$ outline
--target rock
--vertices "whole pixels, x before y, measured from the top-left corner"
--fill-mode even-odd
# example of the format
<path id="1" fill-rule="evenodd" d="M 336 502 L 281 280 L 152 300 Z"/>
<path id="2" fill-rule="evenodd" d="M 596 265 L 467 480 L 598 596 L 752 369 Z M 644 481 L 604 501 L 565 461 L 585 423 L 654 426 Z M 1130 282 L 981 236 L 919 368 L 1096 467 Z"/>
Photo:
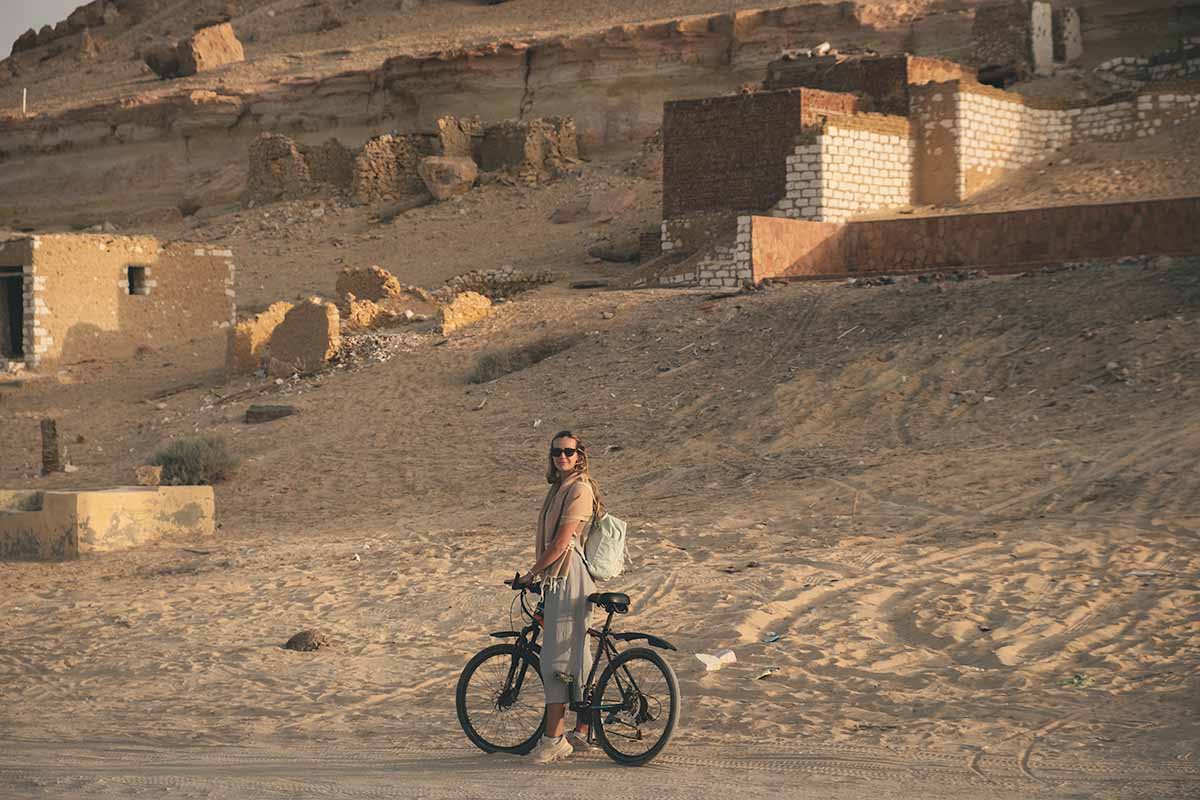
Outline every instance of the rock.
<path id="1" fill-rule="evenodd" d="M 193 75 L 245 60 L 244 50 L 229 23 L 222 23 L 199 31 L 178 46 L 178 57 L 181 75 Z"/>
<path id="2" fill-rule="evenodd" d="M 577 289 L 606 288 L 610 283 L 606 280 L 583 280 L 570 283 L 570 288 Z"/>
<path id="3" fill-rule="evenodd" d="M 161 485 L 163 467 L 160 465 L 140 465 L 135 468 L 135 476 L 136 484 L 140 486 L 148 486 L 152 487 Z"/>
<path id="4" fill-rule="evenodd" d="M 142 47 L 142 59 L 155 75 L 164 80 L 176 78 L 182 75 L 177 47 L 166 43 L 159 43 Z"/>
<path id="5" fill-rule="evenodd" d="M 640 256 L 640 242 L 636 239 L 612 244 L 592 246 L 588 251 L 589 255 L 609 262 L 620 263 L 626 263 L 638 261 Z"/>
<path id="6" fill-rule="evenodd" d="M 441 156 L 427 156 L 418 163 L 418 173 L 432 196 L 440 202 L 469 192 L 478 175 L 478 167 L 472 159 L 465 157 Z"/>
<path id="7" fill-rule="evenodd" d="M 11 50 L 12 54 L 15 54 L 33 49 L 38 46 L 38 34 L 36 30 L 30 28 L 16 39 Z"/>
<path id="8" fill-rule="evenodd" d="M 284 649 L 303 652 L 311 652 L 329 646 L 330 642 L 326 634 L 314 629 L 301 631 L 293 636 L 283 645 Z"/>
<path id="9" fill-rule="evenodd" d="M 266 356 L 270 339 L 276 328 L 294 306 L 290 303 L 278 302 L 253 318 L 239 323 L 229 330 L 226 359 L 226 370 L 232 374 L 249 373 L 258 369 Z"/>
<path id="10" fill-rule="evenodd" d="M 337 307 L 314 296 L 291 309 L 272 333 L 269 344 L 270 357 L 268 367 L 269 374 L 275 377 L 287 377 L 294 373 L 307 374 L 320 368 L 337 352 L 340 342 L 340 317 Z"/>
<path id="11" fill-rule="evenodd" d="M 475 292 L 468 291 L 457 295 L 449 304 L 442 306 L 438 309 L 438 323 L 440 332 L 444 335 L 480 320 L 491 314 L 493 309 L 491 301 L 486 297 Z"/>
<path id="12" fill-rule="evenodd" d="M 78 60 L 82 62 L 88 62 L 98 60 L 101 55 L 100 47 L 91 33 L 89 28 L 85 28 L 80 35 L 79 47 L 76 55 Z"/>
<path id="13" fill-rule="evenodd" d="M 344 26 L 346 23 L 345 19 L 332 4 L 327 0 L 321 5 L 322 11 L 322 18 L 316 29 L 320 32 L 326 32 Z"/>
<path id="14" fill-rule="evenodd" d="M 246 424 L 260 424 L 296 414 L 298 410 L 293 406 L 287 405 L 253 404 L 247 408 L 244 420 Z"/>
<path id="15" fill-rule="evenodd" d="M 414 315 L 408 308 L 398 312 L 370 300 L 359 300 L 351 293 L 346 296 L 348 311 L 346 318 L 347 327 L 356 330 L 365 330 L 410 322 Z M 393 300 L 385 300 L 384 303 L 391 304 Z"/>
<path id="16" fill-rule="evenodd" d="M 637 197 L 633 190 L 621 189 L 595 193 L 587 199 L 581 198 L 556 210 L 550 217 L 550 221 L 556 224 L 562 224 L 587 220 L 611 218 L 636 205 Z"/>

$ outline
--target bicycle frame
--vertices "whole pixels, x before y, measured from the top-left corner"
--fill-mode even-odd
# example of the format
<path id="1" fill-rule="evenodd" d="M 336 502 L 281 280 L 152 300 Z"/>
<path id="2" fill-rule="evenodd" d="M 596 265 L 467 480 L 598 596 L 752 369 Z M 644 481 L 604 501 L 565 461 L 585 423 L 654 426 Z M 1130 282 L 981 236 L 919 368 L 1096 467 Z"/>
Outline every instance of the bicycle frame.
<path id="1" fill-rule="evenodd" d="M 656 648 L 674 650 L 678 649 L 664 639 L 643 632 L 614 633 L 610 630 L 615 612 L 609 611 L 601 629 L 589 626 L 587 635 L 598 640 L 597 650 L 586 680 L 580 689 L 578 699 L 573 698 L 569 705 L 571 711 L 598 714 L 607 711 L 616 711 L 622 709 L 622 704 L 600 704 L 592 702 L 591 695 L 595 688 L 602 657 L 607 665 L 621 653 L 612 642 L 643 639 Z M 518 650 L 528 650 L 540 655 L 541 647 L 537 641 L 542 629 L 542 603 L 532 612 L 526 607 L 523 591 L 521 599 L 522 611 L 531 621 L 519 631 L 507 630 L 490 632 L 490 636 L 496 638 L 515 638 Z M 504 703 L 508 695 L 517 696 L 523 684 L 526 660 L 514 658 L 510 666 L 500 703 Z M 616 680 L 624 695 L 627 685 L 637 691 L 637 681 L 627 668 L 623 668 L 624 677 L 617 675 Z"/>

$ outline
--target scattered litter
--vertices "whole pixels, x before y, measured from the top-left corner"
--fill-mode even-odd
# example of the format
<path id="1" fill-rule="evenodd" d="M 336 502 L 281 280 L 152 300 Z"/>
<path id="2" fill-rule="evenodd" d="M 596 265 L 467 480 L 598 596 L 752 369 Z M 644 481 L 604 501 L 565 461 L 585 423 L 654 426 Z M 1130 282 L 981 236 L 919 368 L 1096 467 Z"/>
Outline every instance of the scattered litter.
<path id="1" fill-rule="evenodd" d="M 771 631 L 772 632 L 766 632 L 762 637 L 761 641 L 764 643 L 773 643 L 778 641 L 783 637 L 779 633 Z"/>
<path id="2" fill-rule="evenodd" d="M 353 561 L 357 562 L 361 561 L 361 559 L 358 553 L 354 553 L 352 557 Z"/>
<path id="3" fill-rule="evenodd" d="M 721 649 L 714 654 L 700 653 L 696 653 L 696 658 L 704 664 L 707 671 L 719 671 L 724 664 L 731 663 L 736 663 L 736 655 L 732 650 L 726 649 Z"/>
<path id="4" fill-rule="evenodd" d="M 539 418 L 533 422 L 533 427 L 536 428 L 540 427 L 543 421 Z"/>
<path id="5" fill-rule="evenodd" d="M 1060 682 L 1060 686 L 1067 687 L 1086 688 L 1092 686 L 1095 682 L 1093 677 L 1076 674 L 1071 677 Z"/>
<path id="6" fill-rule="evenodd" d="M 980 624 L 977 626 L 979 631 L 984 632 L 989 632 L 992 630 L 991 626 L 984 624 Z"/>
<path id="7" fill-rule="evenodd" d="M 1137 577 L 1157 577 L 1159 573 L 1154 571 L 1142 570 L 1135 570 L 1127 573 L 1128 576 Z"/>
<path id="8" fill-rule="evenodd" d="M 768 667 L 758 672 L 753 678 L 753 680 L 761 680 L 780 671 L 782 669 L 776 665 L 771 667 Z"/>

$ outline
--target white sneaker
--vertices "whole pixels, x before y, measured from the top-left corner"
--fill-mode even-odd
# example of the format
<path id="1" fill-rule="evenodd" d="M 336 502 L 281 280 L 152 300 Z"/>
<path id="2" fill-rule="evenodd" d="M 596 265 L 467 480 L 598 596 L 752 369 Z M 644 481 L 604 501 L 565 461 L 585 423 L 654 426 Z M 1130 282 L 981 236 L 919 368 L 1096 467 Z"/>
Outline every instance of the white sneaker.
<path id="1" fill-rule="evenodd" d="M 579 753 L 589 752 L 594 749 L 588 741 L 586 735 L 572 729 L 565 734 L 565 738 L 572 748 L 574 752 Z"/>
<path id="2" fill-rule="evenodd" d="M 547 764 L 565 758 L 574 752 L 572 745 L 563 737 L 553 738 L 542 736 L 535 747 L 528 753 L 528 759 L 534 763 L 541 764 Z"/>

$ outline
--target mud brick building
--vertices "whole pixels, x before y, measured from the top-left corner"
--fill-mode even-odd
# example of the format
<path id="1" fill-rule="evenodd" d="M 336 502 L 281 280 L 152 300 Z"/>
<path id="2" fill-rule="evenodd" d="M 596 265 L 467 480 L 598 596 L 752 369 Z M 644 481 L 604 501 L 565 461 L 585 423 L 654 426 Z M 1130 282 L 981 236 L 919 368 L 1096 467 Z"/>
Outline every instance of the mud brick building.
<path id="1" fill-rule="evenodd" d="M 182 243 L 161 243 L 151 236 L 63 235 L 18 235 L 0 239 L 0 361 L 22 363 L 31 368 L 95 358 L 119 358 L 134 354 L 140 346 L 161 347 L 223 333 L 235 320 L 233 253 Z"/>

